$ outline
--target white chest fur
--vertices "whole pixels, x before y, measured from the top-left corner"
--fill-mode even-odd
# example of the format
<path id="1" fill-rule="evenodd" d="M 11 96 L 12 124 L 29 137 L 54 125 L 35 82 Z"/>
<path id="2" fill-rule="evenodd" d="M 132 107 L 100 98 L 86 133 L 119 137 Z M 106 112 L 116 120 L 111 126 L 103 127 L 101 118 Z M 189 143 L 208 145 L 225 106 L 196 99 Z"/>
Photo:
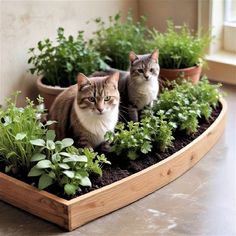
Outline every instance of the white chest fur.
<path id="1" fill-rule="evenodd" d="M 118 120 L 118 115 L 119 111 L 118 109 L 118 105 L 113 109 L 104 113 L 104 114 L 100 115 L 96 113 L 92 113 L 92 111 L 89 111 L 84 109 L 80 109 L 77 104 L 75 99 L 74 106 L 74 108 L 77 115 L 79 121 L 85 130 L 86 129 L 88 132 L 88 136 L 89 140 L 94 147 L 98 146 L 100 144 L 104 141 L 104 135 L 105 135 L 107 131 L 114 131 L 114 129 Z"/>
<path id="2" fill-rule="evenodd" d="M 140 110 L 144 108 L 145 106 L 151 104 L 155 99 L 156 101 L 159 90 L 159 84 L 157 80 L 153 80 L 145 82 L 142 84 L 133 84 L 131 89 L 127 90 L 129 91 L 129 98 L 132 103 L 137 106 L 138 110 Z"/>

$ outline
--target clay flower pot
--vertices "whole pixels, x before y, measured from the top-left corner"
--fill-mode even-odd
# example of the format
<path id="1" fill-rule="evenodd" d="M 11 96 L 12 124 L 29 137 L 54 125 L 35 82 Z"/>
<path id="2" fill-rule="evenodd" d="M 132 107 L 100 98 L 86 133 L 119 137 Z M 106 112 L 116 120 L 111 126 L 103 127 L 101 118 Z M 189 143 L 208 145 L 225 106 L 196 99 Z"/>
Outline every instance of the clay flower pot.
<path id="1" fill-rule="evenodd" d="M 59 94 L 65 90 L 67 88 L 63 88 L 58 86 L 51 86 L 43 84 L 43 77 L 39 77 L 37 80 L 37 86 L 40 93 L 40 94 L 44 99 L 45 108 L 48 110 L 49 110 L 53 102 L 57 96 Z"/>
<path id="2" fill-rule="evenodd" d="M 174 80 L 178 78 L 181 78 L 192 81 L 193 84 L 197 84 L 200 78 L 201 73 L 202 69 L 202 67 L 200 66 L 194 66 L 196 67 L 192 67 L 181 69 L 169 69 L 161 68 L 160 71 L 160 77 L 165 80 L 170 80 L 170 81 Z"/>

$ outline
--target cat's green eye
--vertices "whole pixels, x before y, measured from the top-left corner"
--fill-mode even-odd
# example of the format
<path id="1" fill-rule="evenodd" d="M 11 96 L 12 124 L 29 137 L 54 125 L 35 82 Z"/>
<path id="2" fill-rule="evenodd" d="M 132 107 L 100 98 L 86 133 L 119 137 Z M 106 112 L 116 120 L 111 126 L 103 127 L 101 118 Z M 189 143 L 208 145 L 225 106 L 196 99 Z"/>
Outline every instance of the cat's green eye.
<path id="1" fill-rule="evenodd" d="M 143 69 L 139 69 L 137 70 L 139 73 L 143 73 L 144 72 Z"/>
<path id="2" fill-rule="evenodd" d="M 95 102 L 96 101 L 95 97 L 88 97 L 88 100 L 91 102 Z"/>
<path id="3" fill-rule="evenodd" d="M 105 96 L 104 99 L 104 101 L 109 101 L 111 98 L 111 96 Z"/>

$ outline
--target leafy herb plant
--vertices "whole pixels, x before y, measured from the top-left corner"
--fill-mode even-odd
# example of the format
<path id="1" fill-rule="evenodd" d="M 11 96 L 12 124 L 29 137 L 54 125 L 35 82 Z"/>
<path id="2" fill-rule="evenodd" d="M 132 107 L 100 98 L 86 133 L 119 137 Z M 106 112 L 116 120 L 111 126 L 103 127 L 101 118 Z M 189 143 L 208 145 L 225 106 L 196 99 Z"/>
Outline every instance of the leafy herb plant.
<path id="1" fill-rule="evenodd" d="M 38 42 L 37 47 L 29 49 L 30 58 L 28 59 L 28 63 L 32 65 L 29 71 L 33 74 L 42 75 L 44 76 L 43 82 L 48 85 L 66 87 L 72 85 L 76 83 L 76 75 L 80 72 L 89 75 L 95 71 L 101 69 L 105 69 L 106 65 L 102 59 L 102 55 L 86 42 L 84 38 L 84 32 L 80 30 L 75 38 L 71 35 L 67 37 L 64 34 L 64 28 L 58 28 L 57 32 L 57 36 L 56 43 L 52 42 L 49 38 Z"/>
<path id="2" fill-rule="evenodd" d="M 32 156 L 31 161 L 32 163 L 36 163 L 29 172 L 28 176 L 32 177 L 35 176 L 39 176 L 38 188 L 43 189 L 53 184 L 55 184 L 64 189 L 64 193 L 67 195 L 74 195 L 79 189 L 80 191 L 80 186 L 87 186 L 91 187 L 91 182 L 88 175 L 92 172 L 101 176 L 102 174 L 101 165 L 104 163 L 109 163 L 103 154 L 99 156 L 96 153 L 89 149 L 77 149 L 72 146 L 74 141 L 70 138 L 66 138 L 61 141 L 54 141 L 55 137 L 55 132 L 51 130 L 48 130 L 45 139 L 39 139 L 31 140 L 30 143 L 35 146 L 39 148 L 39 152 L 36 153 Z"/>
<path id="3" fill-rule="evenodd" d="M 161 33 L 156 30 L 149 31 L 151 35 L 151 38 L 149 42 L 145 44 L 147 46 L 147 50 L 153 50 L 153 48 L 159 48 L 159 63 L 161 68 L 172 69 L 180 69 L 200 65 L 203 63 L 204 56 L 209 45 L 212 39 L 208 33 L 206 33 L 201 36 L 194 34 L 190 30 L 187 25 L 183 25 L 180 29 L 176 29 L 172 21 L 167 21 L 167 30 L 165 33 Z"/>
<path id="4" fill-rule="evenodd" d="M 106 57 L 106 63 L 115 68 L 123 70 L 127 70 L 129 64 L 128 55 L 131 50 L 135 51 L 137 54 L 141 54 L 145 53 L 144 44 L 145 44 L 145 40 L 148 34 L 148 30 L 145 26 L 146 19 L 142 16 L 140 22 L 134 23 L 131 12 L 130 11 L 125 21 L 122 24 L 120 12 L 113 17 L 111 15 L 109 18 L 109 24 L 107 27 L 104 22 L 101 18 L 97 18 L 95 21 L 99 29 L 94 33 L 95 35 L 94 39 L 92 40 L 92 44 L 96 46 L 94 47 L 100 52 L 103 57 Z"/>
<path id="5" fill-rule="evenodd" d="M 32 101 L 26 98 L 27 104 L 25 108 L 20 108 L 16 107 L 16 100 L 18 93 L 17 93 L 14 100 L 8 98 L 6 109 L 0 107 L 0 151 L 1 155 L 0 160 L 3 161 L 6 167 L 5 170 L 7 172 L 11 171 L 16 173 L 17 172 L 21 172 L 22 175 L 27 175 L 27 174 L 31 167 L 31 157 L 35 151 L 35 148 L 30 142 L 31 139 L 35 139 L 44 135 L 46 127 L 39 122 L 39 119 L 43 111 L 42 106 L 35 107 Z M 43 102 L 42 97 L 37 100 L 41 103 Z"/>
<path id="6" fill-rule="evenodd" d="M 157 102 L 153 108 L 154 114 L 158 114 L 161 109 L 165 112 L 166 120 L 173 123 L 180 130 L 184 130 L 188 135 L 193 133 L 197 131 L 199 120 L 202 117 L 207 120 L 209 119 L 213 109 L 217 106 L 219 99 L 220 95 L 218 89 L 221 84 L 215 85 L 210 84 L 206 77 L 203 77 L 201 81 L 196 85 L 189 82 L 183 80 L 181 84 L 174 82 L 172 84 L 174 88 L 170 90 L 166 89 L 160 96 Z"/>

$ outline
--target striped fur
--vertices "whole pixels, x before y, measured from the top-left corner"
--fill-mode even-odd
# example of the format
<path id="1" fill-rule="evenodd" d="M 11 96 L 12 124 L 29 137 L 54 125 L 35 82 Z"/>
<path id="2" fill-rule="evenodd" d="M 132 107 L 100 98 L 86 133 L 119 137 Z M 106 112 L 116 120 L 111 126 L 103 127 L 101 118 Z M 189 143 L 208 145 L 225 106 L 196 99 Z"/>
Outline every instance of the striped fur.
<path id="1" fill-rule="evenodd" d="M 104 77 L 96 77 L 88 78 L 82 74 L 79 74 L 78 79 L 78 84 L 70 87 L 58 96 L 52 106 L 49 116 L 51 120 L 56 120 L 58 123 L 52 127 L 56 130 L 57 139 L 62 139 L 66 137 L 72 137 L 76 142 L 78 146 L 85 147 L 85 146 L 94 148 L 104 142 L 104 136 L 107 131 L 113 131 L 118 119 L 120 97 L 119 96 L 118 88 L 119 72 L 112 75 Z"/>

